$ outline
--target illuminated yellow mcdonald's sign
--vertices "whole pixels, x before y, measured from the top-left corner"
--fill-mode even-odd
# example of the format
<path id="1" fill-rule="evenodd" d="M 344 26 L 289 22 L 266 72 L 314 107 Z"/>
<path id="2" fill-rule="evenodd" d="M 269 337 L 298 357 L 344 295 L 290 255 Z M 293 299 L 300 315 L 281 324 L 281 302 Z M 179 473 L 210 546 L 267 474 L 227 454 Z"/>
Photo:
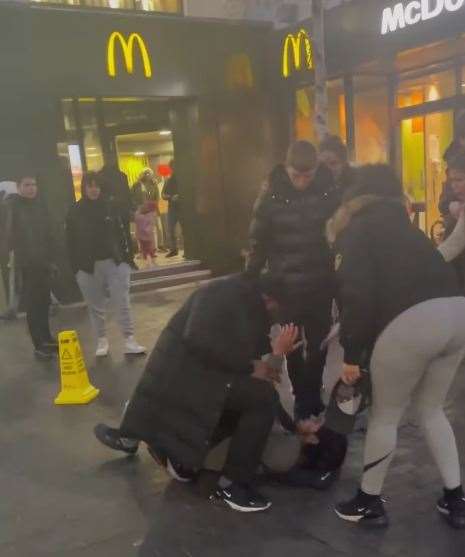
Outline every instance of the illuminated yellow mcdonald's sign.
<path id="1" fill-rule="evenodd" d="M 305 48 L 305 64 L 308 70 L 313 70 L 313 54 L 312 43 L 305 29 L 300 29 L 297 35 L 293 34 L 288 34 L 283 44 L 283 50 L 282 73 L 283 77 L 288 78 L 291 72 L 289 60 L 289 50 L 291 49 L 293 63 L 295 70 L 300 70 L 302 67 L 302 42 Z"/>
<path id="2" fill-rule="evenodd" d="M 131 33 L 127 40 L 121 32 L 113 32 L 108 39 L 107 48 L 107 69 L 109 77 L 116 77 L 116 41 L 120 45 L 127 73 L 134 74 L 134 58 L 136 44 L 142 60 L 144 73 L 145 77 L 148 79 L 152 77 L 152 67 L 150 57 L 144 39 L 137 33 Z"/>

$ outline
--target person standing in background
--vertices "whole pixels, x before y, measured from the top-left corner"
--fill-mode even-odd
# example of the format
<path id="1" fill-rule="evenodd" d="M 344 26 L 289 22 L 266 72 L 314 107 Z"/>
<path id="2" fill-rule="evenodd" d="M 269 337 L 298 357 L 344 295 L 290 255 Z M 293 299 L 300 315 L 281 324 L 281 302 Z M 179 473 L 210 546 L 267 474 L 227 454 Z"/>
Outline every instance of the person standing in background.
<path id="1" fill-rule="evenodd" d="M 34 352 L 37 358 L 43 360 L 50 360 L 56 352 L 58 346 L 50 331 L 49 318 L 49 312 L 51 289 L 51 280 L 57 273 L 57 269 L 54 259 L 54 240 L 48 214 L 41 200 L 37 183 L 34 173 L 24 173 L 18 181 L 18 195 L 13 195 L 8 199 L 5 220 L 5 239 L 8 251 L 14 251 L 16 266 L 19 270 L 23 278 L 23 293 L 29 331 L 34 347 Z"/>
<path id="2" fill-rule="evenodd" d="M 179 253 L 176 235 L 176 227 L 178 222 L 182 229 L 181 214 L 181 203 L 179 189 L 177 179 L 175 173 L 175 161 L 173 160 L 169 163 L 173 173 L 166 183 L 162 195 L 164 200 L 168 201 L 168 222 L 170 250 L 167 256 L 169 258 L 177 256 Z"/>
<path id="3" fill-rule="evenodd" d="M 96 357 L 108 356 L 109 346 L 105 325 L 107 294 L 109 290 L 111 301 L 118 315 L 118 320 L 125 342 L 125 354 L 145 354 L 146 349 L 137 343 L 134 337 L 134 325 L 131 313 L 129 292 L 130 288 L 131 263 L 133 259 L 131 239 L 119 210 L 120 206 L 102 196 L 98 174 L 86 173 L 82 180 L 82 199 L 71 207 L 67 219 L 66 226 L 68 253 L 73 271 L 83 296 L 88 306 L 90 316 L 97 338 Z"/>
<path id="4" fill-rule="evenodd" d="M 156 206 L 155 202 L 148 201 L 137 210 L 134 218 L 136 230 L 136 238 L 138 242 L 141 256 L 148 266 L 153 266 L 156 257 L 155 242 L 155 230 Z"/>

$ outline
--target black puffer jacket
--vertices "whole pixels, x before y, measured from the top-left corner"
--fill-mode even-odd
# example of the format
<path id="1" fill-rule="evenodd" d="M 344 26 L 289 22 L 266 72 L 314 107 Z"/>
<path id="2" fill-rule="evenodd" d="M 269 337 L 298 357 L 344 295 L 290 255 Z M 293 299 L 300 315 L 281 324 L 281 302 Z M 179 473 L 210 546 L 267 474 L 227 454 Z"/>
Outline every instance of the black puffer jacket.
<path id="1" fill-rule="evenodd" d="M 320 166 L 313 182 L 305 192 L 299 192 L 293 186 L 283 165 L 275 168 L 271 175 L 267 186 L 256 202 L 250 230 L 250 255 L 247 265 L 247 272 L 257 275 L 267 264 L 271 273 L 281 275 L 286 286 L 286 292 L 292 309 L 302 308 L 302 303 L 307 307 L 314 302 L 333 296 L 334 280 L 334 272 L 332 256 L 325 238 L 325 225 L 339 203 L 340 194 L 335 188 L 330 171 L 325 166 Z"/>
<path id="2" fill-rule="evenodd" d="M 103 199 L 93 201 L 83 198 L 72 206 L 68 214 L 66 225 L 67 248 L 72 270 L 75 274 L 80 270 L 93 275 L 95 262 L 104 259 L 112 259 L 118 265 L 124 262 L 133 265 L 133 254 L 131 238 L 125 222 L 125 215 L 122 215 L 117 204 Z"/>
<path id="3" fill-rule="evenodd" d="M 6 250 L 14 251 L 16 264 L 21 268 L 34 267 L 46 268 L 55 261 L 55 244 L 49 216 L 44 204 L 40 198 L 30 199 L 16 195 L 12 195 L 5 201 L 4 228 Z"/>
<path id="4" fill-rule="evenodd" d="M 140 439 L 166 451 L 170 456 L 188 468 L 200 468 L 209 449 L 209 442 L 219 421 L 230 386 L 235 377 L 252 373 L 252 361 L 269 351 L 269 323 L 265 307 L 258 291 L 241 275 L 213 281 L 196 291 L 172 318 L 160 336 L 128 407 L 121 428 L 123 436 Z"/>
<path id="5" fill-rule="evenodd" d="M 329 240 L 335 242 L 339 300 L 341 308 L 341 343 L 344 347 L 346 364 L 362 364 L 362 356 L 370 353 L 375 341 L 389 323 L 406 310 L 422 302 L 432 299 L 460 295 L 454 272 L 424 234 L 412 224 L 402 201 L 369 195 L 364 195 L 353 199 L 340 208 L 328 226 Z"/>

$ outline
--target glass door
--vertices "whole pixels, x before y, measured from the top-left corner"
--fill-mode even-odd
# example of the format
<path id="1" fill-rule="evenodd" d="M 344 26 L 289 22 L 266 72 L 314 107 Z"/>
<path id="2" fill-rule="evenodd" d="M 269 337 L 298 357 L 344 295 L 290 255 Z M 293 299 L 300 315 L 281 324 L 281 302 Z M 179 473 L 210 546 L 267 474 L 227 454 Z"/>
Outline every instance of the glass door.
<path id="1" fill-rule="evenodd" d="M 412 202 L 415 210 L 419 226 L 429 235 L 431 228 L 440 215 L 438 205 L 445 177 L 445 164 L 442 157 L 453 137 L 453 111 L 445 111 L 412 117 L 401 121 L 401 145 L 402 177 L 405 190 Z"/>

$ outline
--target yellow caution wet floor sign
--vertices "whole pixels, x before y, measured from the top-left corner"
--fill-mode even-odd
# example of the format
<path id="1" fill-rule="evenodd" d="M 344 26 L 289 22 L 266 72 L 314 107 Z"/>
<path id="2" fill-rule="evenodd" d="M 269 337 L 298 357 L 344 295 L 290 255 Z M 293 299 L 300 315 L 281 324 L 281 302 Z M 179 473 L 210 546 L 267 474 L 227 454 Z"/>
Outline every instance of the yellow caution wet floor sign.
<path id="1" fill-rule="evenodd" d="M 55 404 L 59 405 L 70 404 L 84 404 L 88 403 L 98 396 L 99 390 L 92 386 L 89 381 L 88 375 L 76 331 L 64 331 L 59 334 L 59 349 L 60 361 L 61 383 L 61 391 L 55 400 Z"/>

